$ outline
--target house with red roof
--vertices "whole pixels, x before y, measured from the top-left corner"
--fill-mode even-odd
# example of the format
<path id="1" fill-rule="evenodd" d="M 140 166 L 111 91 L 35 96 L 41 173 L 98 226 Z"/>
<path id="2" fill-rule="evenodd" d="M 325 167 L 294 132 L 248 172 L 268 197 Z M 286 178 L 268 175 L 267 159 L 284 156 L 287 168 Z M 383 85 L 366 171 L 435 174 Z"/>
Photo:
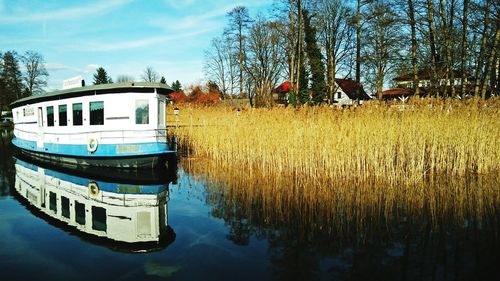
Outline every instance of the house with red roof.
<path id="1" fill-rule="evenodd" d="M 332 97 L 332 103 L 339 105 L 351 105 L 357 102 L 361 104 L 361 101 L 371 99 L 369 95 L 365 92 L 362 85 L 351 79 L 344 79 L 336 78 L 335 80 L 334 93 Z"/>
<path id="2" fill-rule="evenodd" d="M 369 95 L 365 92 L 362 85 L 351 79 L 345 79 L 335 78 L 334 93 L 331 98 L 332 98 L 331 102 L 337 105 L 351 105 L 357 102 L 362 103 L 359 101 L 367 100 L 371 99 Z M 276 88 L 272 90 L 273 97 L 278 104 L 287 104 L 291 87 L 291 83 L 289 81 L 285 81 Z"/>

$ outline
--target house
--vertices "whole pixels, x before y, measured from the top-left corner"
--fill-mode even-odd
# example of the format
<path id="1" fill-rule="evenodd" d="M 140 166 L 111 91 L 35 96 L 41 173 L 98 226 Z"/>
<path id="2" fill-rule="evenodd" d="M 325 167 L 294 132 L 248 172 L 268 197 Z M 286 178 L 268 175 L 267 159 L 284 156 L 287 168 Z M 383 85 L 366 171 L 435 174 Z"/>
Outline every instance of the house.
<path id="1" fill-rule="evenodd" d="M 331 98 L 331 102 L 337 105 L 351 105 L 357 102 L 361 104 L 361 101 L 370 99 L 369 95 L 365 92 L 361 84 L 358 83 L 351 79 L 345 79 L 335 78 L 334 93 Z M 273 97 L 275 101 L 279 104 L 288 104 L 289 100 L 289 93 L 291 88 L 291 84 L 289 81 L 285 81 L 276 88 L 272 90 Z"/>
<path id="2" fill-rule="evenodd" d="M 382 99 L 385 100 L 395 100 L 397 99 L 402 101 L 405 102 L 409 97 L 414 95 L 414 93 L 413 89 L 401 88 L 397 88 L 388 90 L 382 92 Z"/>
<path id="3" fill-rule="evenodd" d="M 453 81 L 446 79 L 446 72 L 444 69 L 436 70 L 436 80 L 438 85 L 441 86 L 461 85 L 462 72 L 455 70 L 453 73 L 454 77 Z M 431 69 L 422 69 L 417 72 L 418 80 L 418 87 L 426 88 L 431 86 L 431 83 L 433 75 Z M 396 77 L 393 80 L 398 88 L 406 88 L 410 89 L 413 88 L 413 73 L 409 73 Z M 467 78 L 465 82 L 468 84 L 470 79 L 471 78 Z"/>
<path id="4" fill-rule="evenodd" d="M 289 103 L 289 93 L 291 88 L 291 84 L 289 81 L 285 81 L 277 87 L 272 90 L 272 95 L 277 104 L 283 104 L 285 105 Z"/>
<path id="5" fill-rule="evenodd" d="M 335 81 L 334 92 L 332 98 L 332 102 L 337 105 L 351 105 L 356 102 L 360 103 L 364 100 L 369 100 L 370 96 L 365 92 L 362 85 L 351 79 L 342 79 L 336 78 Z"/>

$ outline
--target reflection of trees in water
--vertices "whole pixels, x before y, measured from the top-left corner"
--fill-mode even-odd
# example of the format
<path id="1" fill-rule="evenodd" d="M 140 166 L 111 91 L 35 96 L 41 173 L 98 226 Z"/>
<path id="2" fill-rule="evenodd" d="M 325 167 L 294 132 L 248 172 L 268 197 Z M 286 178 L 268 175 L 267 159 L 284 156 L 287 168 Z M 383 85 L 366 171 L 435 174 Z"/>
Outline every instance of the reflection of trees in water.
<path id="1" fill-rule="evenodd" d="M 499 275 L 497 266 L 500 262 L 500 196 L 498 175 L 454 179 L 436 178 L 411 184 L 397 184 L 389 185 L 379 182 L 321 183 L 299 186 L 292 184 L 297 179 L 284 175 L 266 175 L 255 170 L 216 166 L 198 160 L 185 166 L 188 173 L 206 178 L 207 203 L 213 206 L 212 215 L 224 219 L 229 228 L 228 239 L 239 245 L 248 245 L 251 236 L 269 241 L 269 256 L 276 279 L 291 280 L 311 280 L 329 278 L 343 280 L 457 280 L 484 279 Z"/>
<path id="2" fill-rule="evenodd" d="M 12 137 L 11 131 L 5 129 L 1 129 L 0 146 L 0 196 L 4 196 L 9 195 L 9 190 L 12 183 L 12 187 L 14 183 L 15 172 L 12 155 L 11 146 L 10 142 Z"/>

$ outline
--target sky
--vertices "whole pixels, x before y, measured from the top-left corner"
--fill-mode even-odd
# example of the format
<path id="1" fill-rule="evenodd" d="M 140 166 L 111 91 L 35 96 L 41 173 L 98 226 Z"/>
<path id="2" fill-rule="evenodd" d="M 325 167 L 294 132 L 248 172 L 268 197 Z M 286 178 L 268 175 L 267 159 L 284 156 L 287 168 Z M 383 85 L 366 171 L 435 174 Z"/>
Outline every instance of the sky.
<path id="1" fill-rule="evenodd" d="M 85 80 L 87 85 L 92 84 L 94 71 L 99 67 L 103 67 L 114 81 L 120 75 L 132 76 L 136 81 L 140 81 L 146 67 L 151 67 L 170 84 L 178 79 L 184 87 L 204 82 L 203 65 L 204 53 L 209 47 L 211 39 L 220 35 L 228 22 L 227 13 L 237 6 L 246 6 L 252 17 L 260 12 L 265 13 L 271 8 L 273 0 L 252 0 L 248 1 L 232 0 L 94 0 L 88 1 L 38 0 L 0 0 L 0 52 L 15 50 L 19 55 L 31 49 L 43 55 L 49 75 L 47 90 L 62 89 L 62 80 L 81 75 Z"/>

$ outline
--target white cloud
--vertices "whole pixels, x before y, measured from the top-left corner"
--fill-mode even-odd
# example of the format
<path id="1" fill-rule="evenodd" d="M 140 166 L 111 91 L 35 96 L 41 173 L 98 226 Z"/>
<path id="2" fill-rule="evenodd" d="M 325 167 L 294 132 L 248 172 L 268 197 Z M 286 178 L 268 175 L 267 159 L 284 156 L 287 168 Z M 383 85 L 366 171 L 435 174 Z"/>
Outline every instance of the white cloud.
<path id="1" fill-rule="evenodd" d="M 50 20 L 73 20 L 78 18 L 87 17 L 105 14 L 110 12 L 114 9 L 129 3 L 132 0 L 109 0 L 107 1 L 98 1 L 86 6 L 68 8 L 44 12 L 23 12 L 22 14 L 6 15 L 2 15 L 0 18 L 0 22 L 7 23 L 17 23 L 34 22 Z M 1 11 L 1 3 L 0 1 L 0 13 Z"/>
<path id="2" fill-rule="evenodd" d="M 78 68 L 69 66 L 59 63 L 46 63 L 45 66 L 48 72 L 49 71 L 55 72 L 60 71 L 70 71 L 83 74 L 84 72 L 85 74 L 85 70 Z"/>
<path id="3" fill-rule="evenodd" d="M 211 31 L 211 29 L 202 29 L 204 30 L 193 31 L 195 32 L 182 33 L 174 35 L 159 36 L 155 36 L 120 42 L 108 42 L 105 44 L 97 42 L 90 43 L 86 46 L 81 47 L 83 51 L 110 51 L 132 49 L 150 46 L 156 44 L 164 43 L 164 42 L 192 37 Z"/>
<path id="4" fill-rule="evenodd" d="M 85 71 L 86 72 L 92 72 L 96 70 L 97 68 L 102 67 L 98 64 L 88 64 L 87 66 L 86 64 Z"/>

